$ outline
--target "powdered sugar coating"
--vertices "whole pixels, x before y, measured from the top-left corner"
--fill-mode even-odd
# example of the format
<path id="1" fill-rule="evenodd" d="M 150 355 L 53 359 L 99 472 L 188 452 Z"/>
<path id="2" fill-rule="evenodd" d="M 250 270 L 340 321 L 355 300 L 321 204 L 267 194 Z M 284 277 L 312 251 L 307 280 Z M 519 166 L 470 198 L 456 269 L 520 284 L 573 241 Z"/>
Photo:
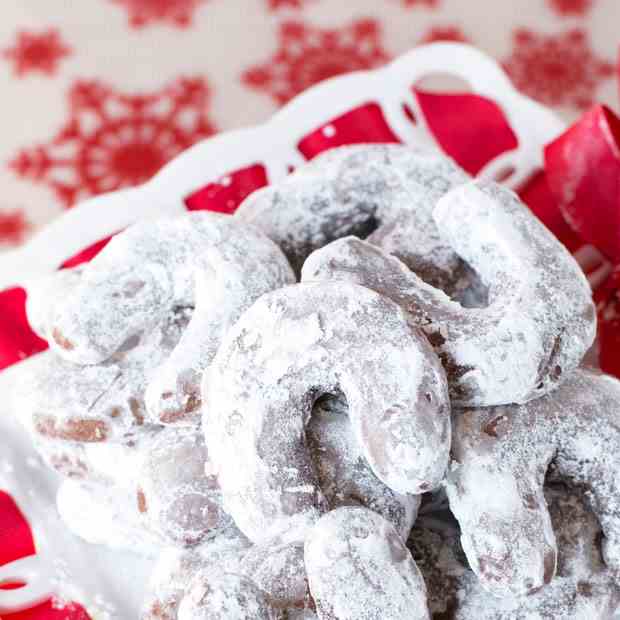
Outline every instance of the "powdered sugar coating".
<path id="1" fill-rule="evenodd" d="M 267 602 L 265 594 L 250 580 L 235 574 L 226 573 L 218 574 L 209 572 L 201 573 L 194 577 L 188 593 L 181 602 L 178 613 L 178 620 L 278 620 L 282 617 L 279 611 L 274 610 Z"/>
<path id="2" fill-rule="evenodd" d="M 303 542 L 292 542 L 284 538 L 277 537 L 269 542 L 252 546 L 245 555 L 240 564 L 239 574 L 252 581 L 266 595 L 266 599 L 271 606 L 276 609 L 303 608 L 311 604 L 309 596 L 304 559 L 304 547 Z"/>
<path id="3" fill-rule="evenodd" d="M 210 471 L 209 459 L 202 432 L 198 429 L 169 427 L 162 430 L 149 445 L 138 474 L 137 506 L 146 517 L 151 527 L 172 544 L 192 545 L 230 525 L 230 519 L 223 509 L 221 493 L 217 479 Z"/>
<path id="4" fill-rule="evenodd" d="M 262 296 L 242 317 L 226 337 L 204 380 L 203 396 L 210 406 L 205 409 L 203 421 L 209 452 L 216 467 L 224 498 L 224 505 L 242 531 L 254 542 L 261 542 L 278 533 L 292 529 L 302 533 L 326 508 L 309 451 L 305 444 L 305 431 L 315 400 L 326 394 L 343 393 L 348 403 L 352 430 L 373 472 L 384 484 L 400 493 L 419 493 L 437 487 L 443 476 L 448 457 L 450 425 L 447 389 L 444 371 L 424 337 L 408 323 L 407 317 L 396 304 L 363 287 L 342 283 L 297 284 Z"/>
<path id="5" fill-rule="evenodd" d="M 40 354 L 20 377 L 20 384 L 16 390 L 16 406 L 26 424 L 30 424 L 35 432 L 48 438 L 76 442 L 126 442 L 146 424 L 144 393 L 152 372 L 164 361 L 176 345 L 191 315 L 185 310 L 170 315 L 158 326 L 127 345 L 127 349 L 117 353 L 105 362 L 94 366 L 80 366 L 64 360 L 51 350 Z"/>
<path id="6" fill-rule="evenodd" d="M 379 245 L 402 259 L 413 269 L 438 286 L 448 286 L 456 280 L 461 261 L 440 237 L 431 216 L 432 209 L 438 198 L 451 188 L 468 180 L 469 176 L 451 160 L 439 153 L 401 145 L 366 144 L 341 147 L 328 151 L 292 174 L 280 184 L 262 189 L 248 197 L 235 213 L 235 218 L 256 224 L 283 249 L 297 273 L 305 259 L 312 251 L 346 235 L 365 237 L 372 233 L 368 240 Z"/>
<path id="7" fill-rule="evenodd" d="M 306 432 L 306 438 L 320 487 L 330 509 L 334 509 L 346 505 L 361 505 L 376 512 L 392 523 L 405 541 L 415 520 L 421 497 L 394 492 L 377 478 L 367 463 L 360 445 L 353 434 L 348 416 L 348 407 L 342 398 L 329 397 L 320 399 L 315 405 Z"/>
<path id="8" fill-rule="evenodd" d="M 151 419 L 164 423 L 191 424 L 199 423 L 201 400 L 200 389 L 203 372 L 212 360 L 223 337 L 245 309 L 264 293 L 294 282 L 295 278 L 286 258 L 274 243 L 252 227 L 238 222 L 228 222 L 225 228 L 224 223 L 218 223 L 218 235 L 204 243 L 206 250 L 195 259 L 194 314 L 178 345 L 166 361 L 154 374 L 146 393 L 146 404 Z"/>
<path id="9" fill-rule="evenodd" d="M 141 620 L 177 620 L 178 607 L 187 590 L 192 579 L 197 573 L 211 569 L 217 572 L 238 572 L 244 554 L 249 546 L 249 542 L 233 525 L 221 531 L 216 537 L 210 538 L 196 546 L 188 548 L 172 547 L 164 550 L 158 560 L 149 582 L 147 594 L 141 615 Z"/>
<path id="10" fill-rule="evenodd" d="M 433 213 L 442 236 L 480 275 L 489 288 L 489 305 L 484 308 L 465 308 L 423 281 L 401 262 L 367 243 L 351 237 L 339 240 L 316 252 L 307 260 L 302 273 L 302 281 L 347 280 L 366 286 L 391 298 L 404 308 L 424 331 L 440 357 L 448 375 L 452 402 L 459 405 L 482 406 L 528 401 L 552 390 L 578 365 L 595 338 L 596 316 L 587 280 L 573 258 L 511 191 L 492 183 L 477 181 L 452 190 L 441 199 Z"/>
<path id="11" fill-rule="evenodd" d="M 64 523 L 73 533 L 90 543 L 128 551 L 149 556 L 156 556 L 163 544 L 162 539 L 146 526 L 137 509 L 133 493 L 117 487 L 106 487 L 94 484 L 80 483 L 67 479 L 61 484 L 56 498 L 58 511 Z"/>
<path id="12" fill-rule="evenodd" d="M 51 439 L 32 432 L 33 445 L 45 463 L 64 477 L 74 480 L 107 486 L 118 486 L 126 489 L 135 488 L 137 472 L 146 453 L 148 445 L 160 431 L 160 427 L 142 426 L 134 431 L 125 442 L 108 442 L 86 443 Z"/>
<path id="13" fill-rule="evenodd" d="M 543 493 L 543 481 L 550 463 L 564 477 L 583 488 L 584 497 L 600 521 L 604 536 L 603 555 L 607 566 L 614 571 L 620 570 L 620 398 L 620 381 L 579 368 L 558 389 L 543 397 L 523 405 L 456 411 L 454 419 L 451 468 L 445 480 L 451 508 L 461 525 L 463 547 L 472 568 L 485 587 L 496 592 L 519 595 L 533 591 L 552 580 L 556 566 L 556 542 Z"/>
<path id="14" fill-rule="evenodd" d="M 34 449 L 46 465 L 68 479 L 88 481 L 105 484 L 109 482 L 107 477 L 101 477 L 93 469 L 85 454 L 85 444 L 81 443 L 46 438 L 33 432 L 31 438 Z"/>
<path id="15" fill-rule="evenodd" d="M 348 416 L 348 407 L 342 398 L 323 397 L 314 405 L 311 419 L 307 427 L 307 441 L 313 463 L 317 473 L 319 485 L 329 508 L 333 509 L 346 505 L 361 505 L 373 510 L 393 523 L 405 541 L 415 519 L 419 502 L 419 496 L 401 495 L 392 491 L 376 478 L 363 456 L 361 448 L 354 438 Z M 286 536 L 279 536 L 251 547 L 240 564 L 240 573 L 253 581 L 267 596 L 269 603 L 274 607 L 284 609 L 304 608 L 313 605 L 307 586 L 303 540 L 293 540 Z"/>
<path id="16" fill-rule="evenodd" d="M 317 472 L 320 487 L 330 509 L 352 504 L 365 506 L 377 512 L 392 522 L 401 536 L 405 541 L 415 519 L 420 497 L 394 493 L 375 477 L 364 458 L 360 447 L 353 436 L 348 418 L 348 407 L 341 398 L 327 397 L 319 400 L 313 408 L 311 420 L 307 427 L 307 439 L 312 460 Z M 303 609 L 314 605 L 309 593 L 304 562 L 304 541 L 292 540 L 287 535 L 274 538 L 250 548 L 239 565 L 239 574 L 253 581 L 267 596 L 267 600 L 275 609 Z"/>
<path id="17" fill-rule="evenodd" d="M 554 482 L 545 486 L 545 496 L 558 544 L 558 572 L 549 585 L 529 596 L 499 598 L 486 591 L 469 568 L 459 543 L 457 529 L 444 528 L 432 530 L 416 525 L 408 543 L 427 584 L 429 607 L 435 617 L 447 620 L 569 620 L 610 620 L 620 605 L 620 589 L 612 574 L 603 564 L 600 547 L 601 531 L 597 520 L 584 504 L 578 489 Z"/>
<path id="18" fill-rule="evenodd" d="M 414 148 L 409 145 L 374 144 L 346 146 L 327 151 L 313 160 L 309 167 L 335 178 L 339 195 L 346 202 L 370 198 L 377 203 L 378 227 L 366 240 L 397 257 L 429 284 L 454 293 L 461 278 L 467 274 L 460 258 L 441 236 L 432 215 L 433 209 L 439 199 L 452 188 L 470 181 L 470 176 L 452 160 L 439 151 Z"/>
<path id="19" fill-rule="evenodd" d="M 278 249 L 257 230 L 248 225 L 207 212 L 194 212 L 178 217 L 139 222 L 116 236 L 83 270 L 81 281 L 55 310 L 51 343 L 64 358 L 79 363 L 98 363 L 107 359 L 121 348 L 126 341 L 154 328 L 176 307 L 194 307 L 194 273 L 197 268 L 214 270 L 209 261 L 211 255 L 224 262 L 232 253 L 236 262 L 234 266 L 240 269 L 246 256 L 253 267 L 267 255 L 274 262 L 279 255 Z M 267 273 L 281 273 L 287 269 L 283 258 L 279 268 L 269 264 L 266 268 Z M 230 312 L 235 304 L 244 302 L 234 298 L 226 300 Z M 239 253 L 224 248 L 229 245 L 243 248 Z M 225 274 L 216 273 L 216 277 L 225 278 Z M 215 321 L 221 318 L 221 313 L 216 313 Z M 288 280 L 277 281 L 277 287 Z M 258 280 L 261 273 L 254 273 Z"/>
<path id="20" fill-rule="evenodd" d="M 111 484 L 126 489 L 135 490 L 138 474 L 153 442 L 157 440 L 162 430 L 162 426 L 146 425 L 137 429 L 123 442 L 84 443 L 84 453 L 92 471 L 97 473 L 100 482 L 105 484 L 106 480 Z"/>
<path id="21" fill-rule="evenodd" d="M 430 618 L 426 603 L 426 588 L 422 577 L 405 544 L 390 523 L 372 511 L 357 507 L 344 507 L 328 513 L 318 521 L 309 534 L 305 547 L 305 560 L 311 592 L 316 603 L 318 617 L 322 620 L 426 620 Z"/>
<path id="22" fill-rule="evenodd" d="M 297 613 L 302 614 L 313 602 L 309 600 L 303 555 L 303 544 L 292 544 L 288 541 L 271 541 L 269 545 L 250 546 L 249 542 L 233 525 L 197 546 L 183 549 L 171 548 L 164 551 L 160 557 L 151 578 L 141 618 L 145 620 L 176 620 L 180 603 L 187 596 L 191 596 L 192 584 L 200 580 L 203 588 L 205 584 L 217 584 L 222 575 L 228 575 L 242 587 L 246 585 L 248 590 L 244 595 L 249 595 L 257 589 L 261 592 L 266 604 L 274 613 L 278 610 L 287 620 L 298 617 Z M 234 605 L 234 601 L 223 601 L 231 592 L 219 592 L 220 604 Z M 240 593 L 235 590 L 232 597 Z"/>
<path id="23" fill-rule="evenodd" d="M 27 289 L 26 312 L 29 324 L 34 331 L 43 339 L 49 340 L 51 336 L 51 326 L 55 310 L 60 303 L 62 303 L 79 282 L 81 278 L 82 267 L 63 269 L 55 272 L 49 276 L 43 277 L 29 283 Z"/>

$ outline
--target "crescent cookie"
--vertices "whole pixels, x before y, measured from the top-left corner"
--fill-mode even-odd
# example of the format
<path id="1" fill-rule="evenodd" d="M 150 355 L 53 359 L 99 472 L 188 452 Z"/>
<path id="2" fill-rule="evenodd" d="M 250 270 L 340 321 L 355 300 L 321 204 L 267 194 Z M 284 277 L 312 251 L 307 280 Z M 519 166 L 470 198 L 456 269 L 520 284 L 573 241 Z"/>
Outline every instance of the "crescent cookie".
<path id="1" fill-rule="evenodd" d="M 281 247 L 298 274 L 306 257 L 313 251 L 340 237 L 354 235 L 364 238 L 402 259 L 425 279 L 440 287 L 450 288 L 462 275 L 462 261 L 441 238 L 431 215 L 436 201 L 450 189 L 469 180 L 469 176 L 451 160 L 438 152 L 418 149 L 403 145 L 366 144 L 341 147 L 325 152 L 292 174 L 279 184 L 264 188 L 250 195 L 235 213 L 234 218 L 255 224 Z"/>
<path id="2" fill-rule="evenodd" d="M 198 303 L 199 307 L 179 344 L 179 348 L 155 375 L 148 399 L 150 415 L 156 421 L 173 422 L 199 411 L 199 378 L 212 357 L 223 334 L 245 308 L 263 293 L 295 281 L 290 266 L 278 247 L 253 226 L 209 213 L 201 212 L 137 223 L 116 236 L 91 262 L 82 267 L 79 282 L 70 289 L 65 299 L 57 300 L 49 326 L 50 344 L 64 358 L 77 364 L 101 364 L 143 334 L 152 331 L 178 307 L 192 308 Z M 201 299 L 196 300 L 196 288 Z"/>
<path id="3" fill-rule="evenodd" d="M 451 190 L 438 202 L 433 214 L 441 235 L 480 275 L 489 290 L 489 305 L 483 308 L 465 308 L 422 280 L 397 259 L 365 242 L 351 237 L 339 240 L 314 253 L 304 264 L 302 281 L 346 280 L 366 286 L 396 301 L 424 331 L 440 357 L 447 372 L 452 403 L 466 406 L 487 406 L 532 400 L 552 390 L 577 366 L 592 343 L 596 332 L 596 315 L 588 282 L 575 260 L 512 192 L 493 183 L 478 181 Z"/>
<path id="4" fill-rule="evenodd" d="M 587 503 L 599 520 L 603 534 L 603 557 L 609 569 L 617 572 L 620 568 L 620 417 L 620 381 L 579 368 L 560 387 L 546 396 L 522 405 L 455 411 L 453 423 L 452 462 L 445 482 L 451 509 L 461 526 L 463 547 L 471 567 L 486 588 L 500 594 L 520 595 L 537 590 L 552 580 L 556 570 L 556 540 L 543 491 L 543 482 L 550 465 L 563 477 L 582 488 Z"/>
<path id="5" fill-rule="evenodd" d="M 171 544 L 184 545 L 193 545 L 229 526 L 230 519 L 223 509 L 221 493 L 217 479 L 210 471 L 209 459 L 202 432 L 198 429 L 168 427 L 161 431 L 148 446 L 137 475 L 137 507 L 146 518 L 151 528 Z"/>
<path id="6" fill-rule="evenodd" d="M 127 444 L 148 425 L 144 399 L 146 387 L 154 370 L 165 361 L 178 342 L 191 316 L 191 311 L 180 310 L 170 315 L 154 329 L 143 334 L 109 359 L 98 365 L 80 366 L 62 359 L 53 351 L 46 351 L 29 362 L 20 379 L 15 398 L 16 409 L 24 423 L 43 438 L 70 442 L 93 443 L 114 442 Z"/>
<path id="7" fill-rule="evenodd" d="M 584 620 L 609 620 L 620 607 L 620 588 L 613 574 L 603 563 L 600 545 L 602 535 L 599 523 L 592 512 L 586 507 L 580 489 L 565 484 L 552 475 L 551 480 L 545 484 L 544 494 L 558 546 L 558 568 L 556 576 L 544 587 L 536 592 L 525 596 L 495 596 L 486 590 L 469 567 L 458 540 L 458 526 L 455 521 L 443 520 L 439 527 L 416 523 L 408 544 L 427 584 L 429 607 L 434 617 L 449 620 Z"/>
<path id="8" fill-rule="evenodd" d="M 449 454 L 450 410 L 445 373 L 423 334 L 410 325 L 404 312 L 391 301 L 361 286 L 339 283 L 298 284 L 264 295 L 244 314 L 225 339 L 204 379 L 203 395 L 209 405 L 204 411 L 203 424 L 208 448 L 218 475 L 226 508 L 240 529 L 255 543 L 292 528 L 302 532 L 327 508 L 304 436 L 315 401 L 326 394 L 342 393 L 347 400 L 352 431 L 373 473 L 388 487 L 399 493 L 419 494 L 438 486 L 443 477 Z"/>

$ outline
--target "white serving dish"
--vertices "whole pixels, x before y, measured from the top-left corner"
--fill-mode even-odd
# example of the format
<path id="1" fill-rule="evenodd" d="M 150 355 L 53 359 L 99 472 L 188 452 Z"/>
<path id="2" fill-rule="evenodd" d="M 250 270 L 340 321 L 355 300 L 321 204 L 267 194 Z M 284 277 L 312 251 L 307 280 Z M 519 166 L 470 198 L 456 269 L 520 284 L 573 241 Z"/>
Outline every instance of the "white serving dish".
<path id="1" fill-rule="evenodd" d="M 140 219 L 185 212 L 184 198 L 206 184 L 206 173 L 213 182 L 231 171 L 262 162 L 272 183 L 288 174 L 288 168 L 304 161 L 297 147 L 300 139 L 332 119 L 368 101 L 379 103 L 389 126 L 402 142 L 435 145 L 411 86 L 431 74 L 451 74 L 470 84 L 471 91 L 494 100 L 501 107 L 517 138 L 519 147 L 492 160 L 480 174 L 492 178 L 509 168 L 514 171 L 505 182 L 514 188 L 542 166 L 543 146 L 559 135 L 566 127 L 553 112 L 517 92 L 497 63 L 472 47 L 454 43 L 438 43 L 418 47 L 380 70 L 354 73 L 323 82 L 294 99 L 265 124 L 220 134 L 193 146 L 162 169 L 153 179 L 140 187 L 98 196 L 71 209 L 17 250 L 0 255 L 0 289 L 27 285 L 30 280 L 51 272 L 82 249 Z M 8 491 L 33 525 L 38 555 L 0 567 L 0 581 L 14 579 L 28 583 L 23 589 L 0 590 L 0 614 L 29 608 L 56 592 L 83 605 L 94 619 L 136 619 L 153 559 L 134 554 L 122 553 L 82 542 L 68 531 L 57 515 L 54 501 L 59 478 L 40 463 L 26 434 L 12 414 L 6 398 L 17 375 L 29 364 L 27 360 L 0 373 L 0 394 L 4 395 L 0 420 L 0 489 Z M 406 119 L 402 104 L 406 103 L 419 121 L 414 125 Z"/>

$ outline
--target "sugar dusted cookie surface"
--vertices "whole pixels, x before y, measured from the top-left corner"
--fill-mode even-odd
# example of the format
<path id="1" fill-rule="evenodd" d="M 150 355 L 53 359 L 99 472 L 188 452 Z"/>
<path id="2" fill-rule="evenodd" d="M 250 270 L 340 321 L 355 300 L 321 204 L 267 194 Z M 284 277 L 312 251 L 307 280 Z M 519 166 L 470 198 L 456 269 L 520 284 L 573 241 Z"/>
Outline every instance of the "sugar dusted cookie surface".
<path id="1" fill-rule="evenodd" d="M 189 592 L 181 602 L 178 613 L 178 620 L 281 620 L 281 614 L 270 606 L 264 593 L 250 580 L 235 574 L 225 573 L 217 575 L 212 573 L 200 573 L 193 578 Z"/>
<path id="2" fill-rule="evenodd" d="M 201 429 L 181 428 L 164 428 L 149 445 L 137 476 L 137 507 L 144 514 L 151 527 L 172 544 L 181 545 L 193 545 L 225 528 L 230 527 L 230 520 L 222 505 L 222 498 L 217 479 L 210 471 L 209 458 Z"/>
<path id="3" fill-rule="evenodd" d="M 70 441 L 42 436 L 37 433 L 32 433 L 33 444 L 37 452 L 46 464 L 64 477 L 73 480 L 100 485 L 107 487 L 117 486 L 123 489 L 135 489 L 137 474 L 147 452 L 149 443 L 153 441 L 162 428 L 146 425 L 134 430 L 123 442 L 88 442 Z"/>
<path id="4" fill-rule="evenodd" d="M 310 604 L 310 598 L 304 561 L 304 548 L 303 541 L 288 540 L 286 536 L 277 537 L 264 543 L 252 546 L 244 556 L 240 564 L 239 573 L 249 579 L 266 595 L 266 599 L 271 607 L 282 610 L 291 609 L 302 609 Z"/>
<path id="5" fill-rule="evenodd" d="M 27 287 L 27 295 L 26 310 L 28 321 L 32 329 L 43 339 L 50 340 L 52 335 L 54 313 L 57 306 L 65 300 L 67 296 L 80 282 L 82 271 L 81 267 L 62 269 L 52 274 L 29 283 Z"/>
<path id="6" fill-rule="evenodd" d="M 165 361 L 179 340 L 192 313 L 177 311 L 154 329 L 127 345 L 127 348 L 101 364 L 84 366 L 77 365 L 58 357 L 54 351 L 46 351 L 37 357 L 22 376 L 16 391 L 16 405 L 25 423 L 44 438 L 86 443 L 109 442 L 127 442 L 148 423 L 144 394 L 151 375 L 158 366 Z"/>
<path id="7" fill-rule="evenodd" d="M 446 520 L 438 527 L 417 524 L 413 530 L 408 544 L 427 584 L 429 608 L 434 617 L 450 620 L 548 620 L 609 620 L 620 607 L 620 587 L 612 572 L 604 564 L 601 553 L 601 532 L 599 523 L 584 501 L 581 490 L 561 482 L 557 477 L 551 476 L 552 481 L 545 485 L 545 496 L 558 546 L 558 574 L 542 589 L 528 596 L 510 596 L 498 597 L 488 592 L 470 569 L 458 539 L 458 528 L 455 521 Z"/>
<path id="8" fill-rule="evenodd" d="M 620 607 L 620 382 L 578 368 L 596 332 L 595 314 L 587 282 L 574 261 L 512 193 L 493 183 L 472 180 L 450 160 L 439 154 L 399 145 L 357 145 L 328 151 L 277 184 L 252 194 L 231 218 L 203 212 L 139 223 L 116 236 L 93 261 L 76 269 L 64 270 L 29 286 L 28 313 L 34 328 L 53 348 L 32 361 L 19 392 L 19 410 L 43 460 L 64 477 L 56 500 L 67 527 L 87 541 L 158 557 L 140 620 L 595 620 L 606 620 Z"/>
<path id="9" fill-rule="evenodd" d="M 360 444 L 355 438 L 348 416 L 348 407 L 342 397 L 324 397 L 314 404 L 311 419 L 306 431 L 306 438 L 318 478 L 319 485 L 330 509 L 351 505 L 361 505 L 376 512 L 392 523 L 402 537 L 406 539 L 416 517 L 420 501 L 420 496 L 397 493 L 388 487 L 376 477 L 365 458 Z"/>
<path id="10" fill-rule="evenodd" d="M 158 372 L 149 391 L 149 409 L 152 417 L 166 423 L 176 421 L 198 411 L 199 377 L 211 359 L 223 334 L 245 308 L 264 292 L 293 282 L 294 278 L 287 260 L 275 244 L 253 226 L 207 212 L 196 212 L 181 216 L 137 223 L 116 236 L 91 262 L 81 268 L 78 281 L 64 287 L 68 293 L 62 298 L 55 297 L 51 317 L 45 317 L 45 332 L 57 353 L 68 361 L 79 364 L 99 364 L 109 359 L 146 333 L 156 328 L 177 309 L 200 307 L 175 353 Z M 31 314 L 36 319 L 43 314 L 35 300 Z M 61 288 L 68 276 L 56 276 L 52 279 Z"/>
<path id="11" fill-rule="evenodd" d="M 405 261 L 414 271 L 438 286 L 449 288 L 461 277 L 462 262 L 450 247 L 441 239 L 431 214 L 436 201 L 452 187 L 466 182 L 469 177 L 451 160 L 437 152 L 425 151 L 402 145 L 370 145 L 366 144 L 338 148 L 326 152 L 298 170 L 281 183 L 255 192 L 241 205 L 235 214 L 236 219 L 254 223 L 282 248 L 296 271 L 300 271 L 305 258 L 313 251 L 340 237 L 354 235 L 365 238 Z"/>
<path id="12" fill-rule="evenodd" d="M 242 531 L 256 543 L 289 528 L 305 529 L 327 508 L 304 437 L 314 402 L 323 395 L 341 391 L 347 400 L 352 431 L 377 479 L 397 492 L 418 494 L 436 487 L 443 477 L 448 457 L 450 424 L 447 385 L 442 367 L 424 337 L 409 325 L 407 317 L 396 304 L 363 287 L 343 283 L 299 284 L 265 295 L 246 312 L 226 338 L 205 378 L 203 396 L 209 404 L 202 421 L 207 443 L 222 489 L 225 507 Z"/>
<path id="13" fill-rule="evenodd" d="M 558 389 L 543 397 L 523 405 L 455 411 L 453 421 L 452 462 L 445 482 L 451 507 L 461 526 L 463 547 L 472 568 L 485 586 L 499 595 L 506 594 L 520 595 L 537 590 L 552 580 L 556 567 L 556 540 L 543 492 L 544 476 L 550 465 L 573 484 L 578 485 L 587 503 L 599 520 L 604 537 L 603 557 L 609 569 L 616 571 L 620 568 L 620 507 L 617 500 L 620 490 L 620 380 L 579 369 L 570 375 Z"/>
<path id="14" fill-rule="evenodd" d="M 316 603 L 318 617 L 322 620 L 430 620 L 426 602 L 426 588 L 422 577 L 408 549 L 391 524 L 375 513 L 366 509 L 349 507 L 331 511 L 320 519 L 313 528 L 306 542 L 305 559 L 311 591 Z"/>
<path id="15" fill-rule="evenodd" d="M 276 245 L 252 226 L 229 220 L 226 225 L 219 223 L 221 238 L 207 240 L 195 260 L 193 301 L 195 308 L 192 319 L 181 337 L 180 341 L 168 358 L 153 374 L 146 393 L 146 404 L 150 418 L 158 423 L 194 426 L 200 421 L 202 375 L 215 355 L 222 339 L 244 310 L 263 294 L 294 282 L 294 275 L 285 257 Z"/>
<path id="16" fill-rule="evenodd" d="M 513 193 L 495 184 L 477 181 L 455 188 L 440 199 L 433 213 L 440 234 L 480 275 L 488 287 L 489 305 L 483 308 L 465 308 L 425 282 L 398 260 L 367 243 L 352 237 L 339 240 L 314 253 L 304 264 L 302 281 L 346 280 L 366 286 L 396 301 L 426 333 L 446 368 L 452 402 L 463 405 L 484 406 L 527 401 L 551 391 L 578 365 L 594 340 L 596 317 L 588 282 L 573 258 Z"/>
<path id="17" fill-rule="evenodd" d="M 98 545 L 102 545 L 121 550 L 127 550 L 146 556 L 156 557 L 161 549 L 163 542 L 160 535 L 146 527 L 137 509 L 133 493 L 126 489 L 106 487 L 98 485 L 66 480 L 60 486 L 56 500 L 58 512 L 68 529 L 87 542 Z"/>
<path id="18" fill-rule="evenodd" d="M 177 620 L 177 613 L 181 601 L 185 596 L 194 576 L 201 572 L 205 573 L 211 570 L 217 573 L 226 572 L 237 573 L 250 543 L 233 525 L 219 531 L 217 537 L 212 537 L 193 547 L 169 547 L 162 552 L 152 573 L 141 615 L 141 620 Z"/>

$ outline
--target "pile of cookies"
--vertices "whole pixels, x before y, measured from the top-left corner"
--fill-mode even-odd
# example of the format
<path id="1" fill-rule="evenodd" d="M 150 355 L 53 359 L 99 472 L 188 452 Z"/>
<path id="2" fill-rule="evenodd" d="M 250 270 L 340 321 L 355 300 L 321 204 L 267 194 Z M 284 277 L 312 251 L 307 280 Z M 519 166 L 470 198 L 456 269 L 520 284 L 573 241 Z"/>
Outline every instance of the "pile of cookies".
<path id="1" fill-rule="evenodd" d="M 89 265 L 61 272 L 29 287 L 28 319 L 52 347 L 30 366 L 19 389 L 19 410 L 43 459 L 65 478 L 58 495 L 59 512 L 71 530 L 90 541 L 158 555 L 142 620 L 269 619 L 372 620 L 609 619 L 620 606 L 620 382 L 581 366 L 596 333 L 596 316 L 588 283 L 574 259 L 513 193 L 494 183 L 469 179 L 449 158 L 399 145 L 359 145 L 328 151 L 281 182 L 251 194 L 232 217 L 203 212 L 136 224 L 114 238 Z"/>

